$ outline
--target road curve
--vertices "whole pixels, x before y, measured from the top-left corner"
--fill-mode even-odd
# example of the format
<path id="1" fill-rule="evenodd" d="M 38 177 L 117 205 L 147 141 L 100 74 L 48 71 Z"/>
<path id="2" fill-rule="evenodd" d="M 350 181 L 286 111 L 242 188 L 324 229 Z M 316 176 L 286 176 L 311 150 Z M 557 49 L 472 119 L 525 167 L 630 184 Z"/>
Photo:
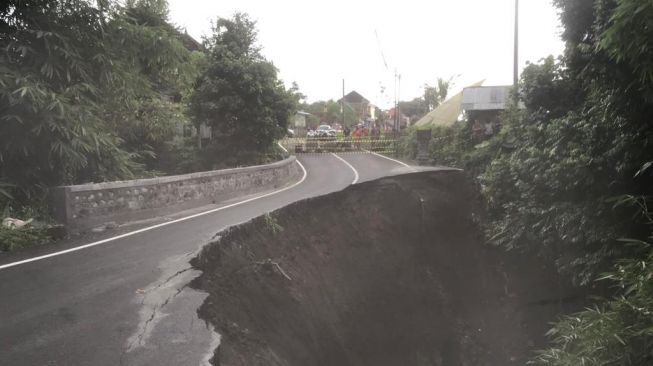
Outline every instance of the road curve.
<path id="1" fill-rule="evenodd" d="M 195 310 L 205 296 L 184 287 L 195 274 L 188 267 L 188 260 L 221 230 L 302 199 L 321 195 L 345 188 L 357 178 L 361 181 L 407 172 L 411 169 L 373 154 L 342 154 L 336 155 L 304 155 L 298 159 L 308 172 L 305 181 L 287 190 L 208 214 L 106 242 L 100 245 L 0 270 L 0 365 L 191 365 L 202 364 L 215 344 L 210 331 L 195 317 Z M 45 248 L 38 248 L 15 255 L 0 257 L 0 265 L 47 253 L 72 248 L 84 243 L 76 239 Z M 105 237 L 118 234 L 104 233 Z"/>

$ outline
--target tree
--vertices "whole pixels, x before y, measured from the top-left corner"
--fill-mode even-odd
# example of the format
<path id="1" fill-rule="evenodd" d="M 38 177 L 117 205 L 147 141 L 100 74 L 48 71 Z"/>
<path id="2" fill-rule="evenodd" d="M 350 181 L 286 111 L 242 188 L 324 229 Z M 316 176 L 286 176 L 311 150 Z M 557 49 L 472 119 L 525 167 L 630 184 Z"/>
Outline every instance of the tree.
<path id="1" fill-rule="evenodd" d="M 508 121 L 504 137 L 512 149 L 496 157 L 483 177 L 485 192 L 494 220 L 489 233 L 494 242 L 509 248 L 531 249 L 555 259 L 562 270 L 574 274 L 580 283 L 589 283 L 597 273 L 608 269 L 615 259 L 635 255 L 628 247 L 615 244 L 620 236 L 641 236 L 641 225 L 628 220 L 629 211 L 623 208 L 612 209 L 610 198 L 624 194 L 647 195 L 651 193 L 652 181 L 650 177 L 635 174 L 645 163 L 652 160 L 653 129 L 648 121 L 653 111 L 653 103 L 645 96 L 650 95 L 653 82 L 643 78 L 641 65 L 630 58 L 619 58 L 606 48 L 606 37 L 612 37 L 611 29 L 622 29 L 615 21 L 630 24 L 643 15 L 635 12 L 624 18 L 615 2 L 609 1 L 574 0 L 557 2 L 562 11 L 567 47 L 564 58 L 556 62 L 551 57 L 540 64 L 529 65 L 522 74 L 522 97 L 527 107 L 525 111 L 517 113 Z M 651 40 L 639 39 L 639 49 L 653 49 Z M 596 10 L 590 17 L 573 15 L 593 6 Z M 653 14 L 651 7 L 643 6 L 641 11 L 650 11 L 648 20 Z"/>
<path id="2" fill-rule="evenodd" d="M 557 60 L 550 56 L 541 60 L 539 64 L 528 64 L 521 76 L 521 99 L 528 110 L 537 112 L 545 116 L 549 120 L 555 118 L 562 117 L 570 110 L 582 102 L 584 94 L 583 90 L 570 78 L 562 60 Z"/>
<path id="3" fill-rule="evenodd" d="M 0 180 L 21 188 L 23 194 L 16 197 L 26 199 L 54 185 L 128 178 L 143 174 L 163 141 L 169 138 L 174 123 L 180 120 L 181 104 L 174 101 L 176 94 L 184 94 L 194 79 L 189 69 L 189 53 L 179 40 L 180 33 L 163 18 L 137 2 L 134 8 L 125 8 L 113 2 L 98 0 L 98 7 L 85 0 L 44 1 L 40 0 L 5 1 L 0 7 L 0 43 L 4 51 L 0 56 L 0 113 L 3 121 L 0 125 Z M 157 1 L 163 7 L 164 1 Z"/>
<path id="4" fill-rule="evenodd" d="M 653 126 L 649 123 L 653 110 L 653 32 L 649 24 L 653 16 L 653 4 L 649 1 L 627 0 L 576 0 L 568 1 L 556 0 L 565 29 L 563 35 L 567 43 L 563 65 L 571 82 L 576 83 L 582 100 L 563 117 L 550 120 L 550 124 L 585 132 L 585 151 L 567 150 L 555 161 L 574 162 L 569 158 L 585 153 L 591 158 L 583 164 L 573 164 L 573 180 L 581 176 L 574 171 L 583 171 L 589 180 L 578 187 L 588 192 L 579 201 L 566 200 L 574 208 L 590 208 L 602 200 L 631 215 L 615 215 L 607 221 L 608 213 L 587 211 L 582 215 L 583 223 L 590 222 L 585 231 L 597 236 L 603 231 L 612 240 L 597 246 L 586 240 L 572 244 L 584 246 L 577 259 L 582 264 L 606 263 L 610 272 L 599 278 L 613 282 L 613 297 L 587 310 L 561 320 L 550 332 L 555 344 L 536 358 L 536 364 L 561 366 L 581 364 L 604 365 L 650 365 L 653 361 L 653 323 L 651 319 L 653 299 L 652 272 L 653 252 L 651 226 L 653 222 L 650 209 L 653 191 L 653 149 Z M 543 147 L 556 148 L 570 145 L 559 139 Z M 571 138 L 579 145 L 579 137 Z M 588 263 L 585 258 L 598 259 Z M 563 124 L 558 121 L 574 121 Z"/>
<path id="5" fill-rule="evenodd" d="M 102 86 L 112 80 L 111 60 L 107 56 L 104 47 L 108 35 L 103 27 L 108 16 L 85 1 L 18 0 L 6 2 L 0 9 L 0 44 L 4 51 L 0 56 L 0 113 L 2 120 L 0 127 L 0 178 L 32 192 L 39 186 L 48 186 L 76 181 L 129 176 L 131 172 L 128 155 L 120 147 L 121 141 L 102 119 Z"/>
<path id="6" fill-rule="evenodd" d="M 424 101 L 427 107 L 427 111 L 431 111 L 440 105 L 444 101 L 445 101 L 450 87 L 452 87 L 453 77 L 446 80 L 441 78 L 437 78 L 437 83 L 434 87 L 428 84 L 424 84 Z"/>
<path id="7" fill-rule="evenodd" d="M 417 97 L 410 101 L 399 101 L 399 108 L 401 113 L 409 117 L 411 121 L 415 121 L 419 119 L 425 115 L 429 111 L 425 101 L 422 97 Z"/>
<path id="8" fill-rule="evenodd" d="M 246 14 L 236 13 L 231 19 L 219 18 L 213 27 L 213 34 L 204 40 L 207 51 L 207 67 L 199 79 L 191 100 L 191 111 L 197 123 L 205 123 L 211 126 L 215 134 L 211 149 L 217 158 L 236 164 L 241 164 L 270 149 L 274 141 L 285 134 L 290 116 L 296 108 L 295 99 L 292 92 L 286 89 L 277 76 L 277 69 L 260 54 L 260 50 L 256 43 L 257 33 L 254 22 Z"/>
<path id="9" fill-rule="evenodd" d="M 311 114 L 308 119 L 307 123 L 310 128 L 316 128 L 321 124 L 327 124 L 342 123 L 344 114 L 345 126 L 351 127 L 361 122 L 360 121 L 358 116 L 351 106 L 345 103 L 343 112 L 341 103 L 332 100 L 326 101 L 319 101 L 309 104 L 304 104 L 300 107 L 305 111 Z"/>
<path id="10" fill-rule="evenodd" d="M 167 0 L 127 0 L 124 6 L 128 9 L 143 9 L 147 12 L 153 15 L 157 18 L 162 20 L 167 21 L 169 16 L 169 6 Z"/>
<path id="11" fill-rule="evenodd" d="M 166 21 L 165 9 L 168 3 L 160 0 L 154 1 L 139 0 L 132 5 L 115 12 L 107 27 L 112 33 L 107 43 L 109 56 L 113 61 L 113 80 L 103 89 L 107 96 L 105 104 L 105 119 L 124 141 L 122 147 L 129 152 L 135 162 L 143 164 L 146 170 L 151 170 L 158 166 L 158 158 L 164 148 L 164 144 L 171 139 L 177 126 L 183 123 L 185 110 L 183 103 L 192 90 L 192 86 L 198 75 L 199 62 L 192 59 L 191 51 L 184 46 L 181 33 Z"/>

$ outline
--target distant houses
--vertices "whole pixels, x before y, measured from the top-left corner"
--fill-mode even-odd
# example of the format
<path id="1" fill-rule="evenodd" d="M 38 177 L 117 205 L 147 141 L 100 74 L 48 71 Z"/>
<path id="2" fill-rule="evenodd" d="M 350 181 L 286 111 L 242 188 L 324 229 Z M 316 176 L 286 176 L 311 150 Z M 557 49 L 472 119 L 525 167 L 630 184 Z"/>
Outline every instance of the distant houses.
<path id="1" fill-rule="evenodd" d="M 343 101 L 353 109 L 357 116 L 360 121 L 376 120 L 375 111 L 376 107 L 372 104 L 364 97 L 356 91 L 352 91 L 346 95 L 342 98 L 338 100 L 338 103 L 342 103 Z"/>
<path id="2" fill-rule="evenodd" d="M 386 112 L 388 118 L 384 122 L 382 128 L 386 131 L 392 131 L 395 127 L 395 123 L 397 116 L 397 108 L 393 107 Z M 409 126 L 410 118 L 402 113 L 400 107 L 398 111 L 399 117 L 399 128 L 400 130 Z"/>

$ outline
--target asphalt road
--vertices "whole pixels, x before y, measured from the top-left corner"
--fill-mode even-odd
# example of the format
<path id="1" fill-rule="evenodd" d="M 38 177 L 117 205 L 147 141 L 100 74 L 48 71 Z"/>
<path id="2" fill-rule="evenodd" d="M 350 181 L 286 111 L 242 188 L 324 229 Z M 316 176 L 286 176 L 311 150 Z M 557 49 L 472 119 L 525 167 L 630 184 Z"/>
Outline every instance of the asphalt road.
<path id="1" fill-rule="evenodd" d="M 252 200 L 240 204 L 235 200 L 203 209 L 226 208 L 212 213 L 105 242 L 99 245 L 9 267 L 5 265 L 24 259 L 77 247 L 88 242 L 112 237 L 130 230 L 103 233 L 100 237 L 71 239 L 46 248 L 38 248 L 16 254 L 0 256 L 0 366 L 34 365 L 204 365 L 219 342 L 219 336 L 197 318 L 195 311 L 206 295 L 187 288 L 186 284 L 199 273 L 189 267 L 188 262 L 204 244 L 225 228 L 248 220 L 296 201 L 343 189 L 357 178 L 357 182 L 414 171 L 409 167 L 373 154 L 341 154 L 337 156 L 327 154 L 298 157 L 307 172 L 305 181 L 289 189 L 260 198 L 252 197 L 240 198 Z M 166 222 L 165 218 L 151 223 Z"/>

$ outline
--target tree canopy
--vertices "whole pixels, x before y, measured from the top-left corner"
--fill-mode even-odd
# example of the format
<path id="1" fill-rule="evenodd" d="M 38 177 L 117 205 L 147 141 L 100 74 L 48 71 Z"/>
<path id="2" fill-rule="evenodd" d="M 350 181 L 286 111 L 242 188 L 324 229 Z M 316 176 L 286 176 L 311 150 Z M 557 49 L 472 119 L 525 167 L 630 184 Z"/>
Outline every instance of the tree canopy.
<path id="1" fill-rule="evenodd" d="M 437 78 L 436 85 L 432 86 L 427 83 L 423 85 L 423 95 L 408 101 L 399 101 L 399 108 L 402 114 L 410 118 L 411 122 L 415 122 L 437 107 L 446 100 L 451 87 L 453 86 L 453 77 L 446 80 L 442 78 Z"/>
<path id="2" fill-rule="evenodd" d="M 214 136 L 211 148 L 216 157 L 243 163 L 254 153 L 264 152 L 272 147 L 275 139 L 285 135 L 290 116 L 295 110 L 297 101 L 292 91 L 288 90 L 278 78 L 275 66 L 261 55 L 259 47 L 256 43 L 257 35 L 255 24 L 246 14 L 237 13 L 231 18 L 218 18 L 213 27 L 213 33 L 204 41 L 207 52 L 206 68 L 199 79 L 191 100 L 191 110 L 196 123 L 205 123 L 213 128 Z"/>
<path id="3" fill-rule="evenodd" d="M 427 111 L 427 113 L 439 106 L 442 102 L 446 100 L 448 93 L 453 81 L 453 77 L 446 80 L 442 78 L 437 78 L 436 85 L 432 85 L 426 84 L 424 86 L 424 97 L 423 97 Z"/>
<path id="4" fill-rule="evenodd" d="M 170 137 L 175 124 L 182 120 L 181 96 L 188 93 L 194 77 L 190 51 L 183 46 L 180 33 L 164 17 L 165 1 L 132 1 L 126 7 L 114 2 L 102 1 L 96 6 L 85 0 L 16 0 L 5 2 L 0 7 L 0 42 L 4 51 L 0 56 L 0 113 L 3 122 L 0 126 L 0 180 L 20 188 L 21 192 L 28 195 L 53 185 L 126 178 L 144 174 L 151 166 L 151 159 L 162 149 L 162 142 Z"/>
<path id="5" fill-rule="evenodd" d="M 301 109 L 311 114 L 307 119 L 307 127 L 312 128 L 316 128 L 322 124 L 327 124 L 342 123 L 344 113 L 345 126 L 351 127 L 360 123 L 359 117 L 352 107 L 346 103 L 344 105 L 344 112 L 341 104 L 333 100 L 326 101 L 318 101 L 308 104 L 302 104 Z"/>
<path id="6" fill-rule="evenodd" d="M 555 257 L 560 267 L 575 274 L 580 282 L 588 284 L 598 272 L 608 269 L 615 259 L 628 255 L 631 249 L 617 243 L 620 236 L 641 235 L 639 226 L 628 220 L 629 209 L 621 207 L 613 209 L 613 197 L 624 195 L 649 195 L 653 181 L 649 175 L 636 173 L 653 157 L 650 147 L 653 142 L 653 129 L 648 121 L 653 112 L 653 106 L 649 97 L 653 83 L 641 76 L 646 74 L 638 60 L 615 56 L 616 50 L 606 48 L 616 29 L 623 29 L 619 22 L 629 24 L 643 15 L 637 12 L 625 17 L 621 9 L 627 2 L 575 0 L 556 3 L 561 8 L 567 46 L 565 55 L 560 61 L 549 58 L 538 64 L 529 65 L 522 74 L 521 92 L 527 110 L 512 113 L 502 138 L 509 140 L 514 149 L 502 152 L 490 165 L 483 182 L 496 220 L 489 231 L 496 242 L 511 248 L 531 248 Z M 650 37 L 646 43 L 641 39 L 630 39 L 641 49 L 652 49 Z M 653 13 L 651 7 L 642 6 L 641 11 Z M 588 9 L 594 9 L 589 16 L 583 12 Z"/>

